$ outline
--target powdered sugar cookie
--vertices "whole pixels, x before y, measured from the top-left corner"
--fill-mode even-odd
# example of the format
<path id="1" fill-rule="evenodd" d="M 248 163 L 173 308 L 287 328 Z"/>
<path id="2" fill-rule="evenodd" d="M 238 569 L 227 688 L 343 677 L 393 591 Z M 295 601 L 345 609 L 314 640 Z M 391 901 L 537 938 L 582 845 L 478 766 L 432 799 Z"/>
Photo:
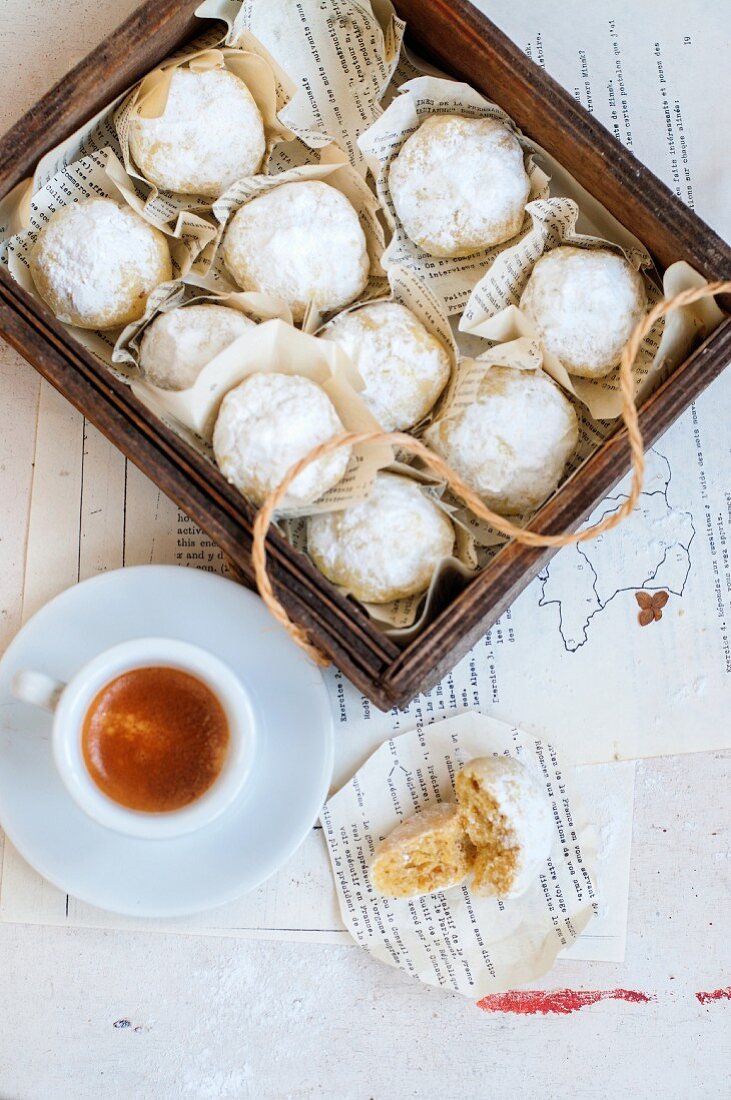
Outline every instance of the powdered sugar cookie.
<path id="1" fill-rule="evenodd" d="M 535 265 L 521 297 L 520 308 L 535 327 L 546 350 L 555 355 L 570 374 L 590 378 L 603 377 L 617 366 L 623 349 L 636 325 L 647 309 L 647 297 L 642 277 L 625 258 L 607 249 L 589 249 L 563 245 L 544 254 Z"/>
<path id="2" fill-rule="evenodd" d="M 171 259 L 166 237 L 129 208 L 106 198 L 91 198 L 60 209 L 40 232 L 30 257 L 30 269 L 36 287 L 60 321 L 86 329 L 108 329 L 120 327 L 140 318 L 144 312 L 148 295 L 156 286 L 172 278 Z"/>
<path id="3" fill-rule="evenodd" d="M 214 303 L 200 303 L 160 313 L 146 328 L 140 345 L 139 364 L 147 380 L 157 387 L 168 390 L 183 390 L 193 385 L 201 371 L 217 354 L 254 326 L 254 322 L 237 310 Z"/>
<path id="4" fill-rule="evenodd" d="M 523 150 L 514 134 L 498 121 L 482 118 L 466 118 L 455 115 L 433 115 L 425 120 L 416 132 L 409 137 L 391 166 L 389 177 L 391 195 L 399 218 L 408 237 L 431 256 L 460 257 L 497 245 L 511 238 L 520 230 L 531 184 L 525 169 Z"/>
<path id="5" fill-rule="evenodd" d="M 415 814 L 398 825 L 377 847 L 369 872 L 373 888 L 383 895 L 393 897 L 414 897 L 446 889 L 463 882 L 472 867 L 474 850 L 464 831 L 459 807 L 452 803 L 438 803 Z"/>
<path id="6" fill-rule="evenodd" d="M 375 479 L 370 496 L 339 511 L 312 516 L 308 522 L 308 552 L 322 573 L 336 584 L 346 588 L 358 599 L 366 603 L 381 604 L 423 592 L 427 589 L 439 561 L 451 554 L 454 546 L 454 530 L 447 515 L 424 495 L 416 483 L 395 473 L 379 473 Z"/>
<path id="7" fill-rule="evenodd" d="M 278 486 L 291 467 L 317 445 L 346 431 L 329 397 L 319 386 L 305 377 L 271 372 L 253 373 L 224 397 L 214 429 L 213 446 L 216 461 L 225 477 L 253 502 L 259 504 Z M 314 502 L 344 477 L 351 449 L 344 447 L 315 461 L 299 474 L 288 490 L 283 504 L 288 507 L 300 507 Z"/>
<path id="8" fill-rule="evenodd" d="M 521 762 L 511 757 L 484 757 L 471 760 L 456 776 L 455 787 L 465 831 L 476 852 L 472 870 L 473 878 L 469 888 L 476 894 L 512 897 L 523 893 L 535 878 L 550 852 L 554 827 L 550 804 L 535 778 Z"/>
<path id="9" fill-rule="evenodd" d="M 234 74 L 218 67 L 200 72 L 179 66 L 172 73 L 167 100 L 163 114 L 156 118 L 147 118 L 135 113 L 130 120 L 129 141 L 131 155 L 144 176 L 161 189 L 184 194 L 198 194 L 215 199 L 237 180 L 256 173 L 261 166 L 265 151 L 264 125 L 258 108 L 246 85 Z"/>
<path id="10" fill-rule="evenodd" d="M 485 372 L 474 400 L 432 424 L 425 433 L 425 439 L 494 511 L 508 516 L 533 512 L 556 489 L 567 462 L 578 442 L 578 424 L 574 408 L 556 384 L 542 371 L 493 366 Z"/>
<path id="11" fill-rule="evenodd" d="M 310 302 L 323 312 L 341 308 L 354 300 L 365 288 L 370 271 L 365 236 L 355 209 L 339 190 L 321 181 L 298 181 L 284 184 L 261 194 L 241 207 L 232 219 L 223 239 L 223 254 L 226 265 L 241 289 L 271 294 L 289 304 L 296 322 L 301 321 Z"/>
<path id="12" fill-rule="evenodd" d="M 444 348 L 409 309 L 395 302 L 370 304 L 336 318 L 320 335 L 339 344 L 355 365 L 365 384 L 361 397 L 385 431 L 404 430 L 420 421 L 433 407 L 447 383 L 450 372 L 450 360 Z"/>

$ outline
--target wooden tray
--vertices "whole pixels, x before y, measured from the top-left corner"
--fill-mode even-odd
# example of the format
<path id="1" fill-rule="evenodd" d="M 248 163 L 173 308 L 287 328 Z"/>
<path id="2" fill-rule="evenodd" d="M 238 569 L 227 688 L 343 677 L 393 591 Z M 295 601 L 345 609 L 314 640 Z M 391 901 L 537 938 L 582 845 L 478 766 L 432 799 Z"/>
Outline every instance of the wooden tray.
<path id="1" fill-rule="evenodd" d="M 398 13 L 408 21 L 408 41 L 450 74 L 467 81 L 505 109 L 525 133 L 544 147 L 649 248 L 661 271 L 674 260 L 684 259 L 711 281 L 731 276 L 731 249 L 628 151 L 466 0 L 395 0 Z M 244 582 L 252 583 L 250 556 L 253 510 L 224 478 L 163 424 L 85 350 L 42 304 L 25 292 L 0 268 L 0 334 L 218 543 Z M 268 539 L 273 585 L 289 614 L 304 626 L 337 666 L 380 708 L 403 704 L 438 681 L 510 604 L 553 554 L 509 543 L 416 640 L 403 650 L 382 635 L 356 605 L 342 597 L 309 562 L 274 531 Z M 0 199 L 32 173 L 38 160 L 204 26 L 192 16 L 200 0 L 148 0 L 108 39 L 52 89 L 0 141 Z M 532 524 L 539 531 L 554 533 L 576 528 L 630 467 L 625 431 L 619 428 L 540 511 Z M 641 408 L 641 427 L 650 445 L 731 360 L 731 317 L 687 359 Z"/>

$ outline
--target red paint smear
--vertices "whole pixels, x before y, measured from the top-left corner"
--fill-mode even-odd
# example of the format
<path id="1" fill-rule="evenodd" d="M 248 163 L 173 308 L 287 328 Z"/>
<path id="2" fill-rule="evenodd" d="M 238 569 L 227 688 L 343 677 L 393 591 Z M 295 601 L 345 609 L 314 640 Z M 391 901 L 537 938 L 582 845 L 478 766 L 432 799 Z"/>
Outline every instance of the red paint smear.
<path id="1" fill-rule="evenodd" d="M 489 995 L 477 1002 L 477 1006 L 485 1011 L 532 1015 L 540 1013 L 566 1015 L 603 1000 L 620 1000 L 632 1003 L 647 1003 L 655 1000 L 654 996 L 643 992 L 618 988 L 613 990 L 578 990 L 566 989 L 546 991 L 512 991 L 501 994 Z"/>
<path id="2" fill-rule="evenodd" d="M 698 1001 L 703 1005 L 714 1001 L 718 1001 L 724 999 L 731 1000 L 731 985 L 730 987 L 720 988 L 713 991 L 705 992 L 702 991 L 695 994 Z"/>

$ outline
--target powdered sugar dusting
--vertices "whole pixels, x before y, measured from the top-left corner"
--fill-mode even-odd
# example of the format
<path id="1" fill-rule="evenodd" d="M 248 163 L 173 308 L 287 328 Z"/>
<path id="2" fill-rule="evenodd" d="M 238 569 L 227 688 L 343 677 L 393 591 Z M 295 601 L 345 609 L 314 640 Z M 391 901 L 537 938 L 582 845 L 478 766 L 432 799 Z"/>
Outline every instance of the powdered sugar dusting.
<path id="1" fill-rule="evenodd" d="M 345 431 L 328 395 L 313 382 L 301 376 L 262 372 L 250 376 L 224 398 L 214 431 L 213 445 L 217 463 L 229 481 L 256 503 L 260 503 L 282 480 L 291 467 L 317 445 Z M 313 503 L 344 476 L 349 460 L 350 448 L 345 447 L 312 463 L 292 482 L 284 503 L 290 507 Z"/>
<path id="2" fill-rule="evenodd" d="M 177 68 L 172 75 L 164 113 L 158 118 L 131 117 L 129 138 L 131 153 L 138 166 L 148 179 L 162 189 L 180 193 L 195 193 L 216 198 L 235 181 L 258 171 L 265 153 L 265 136 L 262 118 L 248 88 L 237 76 L 223 69 L 200 71 Z"/>
<path id="3" fill-rule="evenodd" d="M 323 573 L 335 583 L 345 587 L 364 602 L 382 603 L 424 591 L 428 586 L 438 561 L 451 554 L 454 543 L 454 531 L 448 518 L 411 480 L 394 474 L 380 473 L 375 479 L 370 497 L 341 511 L 311 517 L 308 526 L 308 550 Z"/>
<path id="4" fill-rule="evenodd" d="M 390 169 L 390 190 L 396 210 L 408 237 L 431 255 L 456 257 L 470 254 L 508 240 L 520 230 L 530 191 L 530 182 L 525 169 L 523 151 L 515 135 L 501 123 L 491 119 L 471 119 L 453 115 L 435 115 L 428 118 L 405 143 Z"/>
<path id="5" fill-rule="evenodd" d="M 254 326 L 254 322 L 237 310 L 212 303 L 190 305 L 160 314 L 146 329 L 140 347 L 140 365 L 149 382 L 161 388 L 169 390 L 181 390 L 192 386 L 202 369 L 221 351 Z"/>
<path id="6" fill-rule="evenodd" d="M 369 268 L 366 239 L 356 211 L 342 193 L 322 181 L 298 181 L 284 184 L 254 198 L 236 213 L 224 237 L 223 250 L 225 263 L 242 289 L 273 294 L 291 306 L 295 321 L 302 321 L 308 304 L 312 303 L 324 312 L 343 307 L 355 299 L 367 283 Z"/>
<path id="7" fill-rule="evenodd" d="M 93 328 L 112 327 L 141 316 L 147 296 L 155 286 L 172 277 L 170 258 L 165 237 L 129 208 L 120 205 L 109 199 L 93 198 L 65 207 L 54 215 L 39 237 L 30 259 L 31 271 L 37 286 L 61 321 Z"/>
<path id="8" fill-rule="evenodd" d="M 487 370 L 475 401 L 427 429 L 426 439 L 492 508 L 504 514 L 524 514 L 535 510 L 556 488 L 568 459 L 576 446 L 578 438 L 577 418 L 572 405 L 555 384 L 541 371 L 492 366 Z"/>
<path id="9" fill-rule="evenodd" d="M 365 383 L 361 396 L 383 429 L 389 431 L 407 429 L 426 416 L 442 392 L 450 374 L 450 360 L 442 345 L 434 338 L 409 309 L 398 303 L 391 302 L 368 305 L 336 318 L 321 335 L 338 343 L 354 363 Z"/>
<path id="10" fill-rule="evenodd" d="M 641 275 L 620 255 L 605 249 L 592 249 L 561 246 L 550 251 L 538 260 L 522 295 L 520 307 L 536 328 L 546 349 L 558 358 L 571 374 L 588 377 L 600 377 L 607 374 L 617 365 L 623 348 L 648 305 Z"/>

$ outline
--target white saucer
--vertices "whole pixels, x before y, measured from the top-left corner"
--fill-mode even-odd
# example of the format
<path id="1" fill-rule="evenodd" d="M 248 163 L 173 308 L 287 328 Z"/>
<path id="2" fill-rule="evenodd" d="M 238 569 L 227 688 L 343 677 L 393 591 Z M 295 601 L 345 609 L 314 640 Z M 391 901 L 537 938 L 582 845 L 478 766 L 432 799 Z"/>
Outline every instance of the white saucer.
<path id="1" fill-rule="evenodd" d="M 196 569 L 145 565 L 101 574 L 64 592 L 39 611 L 18 634 L 0 662 L 0 822 L 10 840 L 32 867 L 60 889 L 96 906 L 127 915 L 151 917 L 178 916 L 221 905 L 260 885 L 294 854 L 314 823 L 327 793 L 333 766 L 333 725 L 327 692 L 321 674 L 270 617 L 259 598 L 239 585 Z M 259 723 L 260 739 L 255 771 L 238 800 L 219 820 L 191 835 L 169 840 L 143 840 L 125 837 L 92 822 L 71 799 L 55 770 L 50 749 L 51 715 L 11 698 L 10 683 L 15 672 L 27 667 L 67 681 L 94 654 L 123 641 L 152 634 L 195 643 L 220 657 L 245 682 Z"/>

